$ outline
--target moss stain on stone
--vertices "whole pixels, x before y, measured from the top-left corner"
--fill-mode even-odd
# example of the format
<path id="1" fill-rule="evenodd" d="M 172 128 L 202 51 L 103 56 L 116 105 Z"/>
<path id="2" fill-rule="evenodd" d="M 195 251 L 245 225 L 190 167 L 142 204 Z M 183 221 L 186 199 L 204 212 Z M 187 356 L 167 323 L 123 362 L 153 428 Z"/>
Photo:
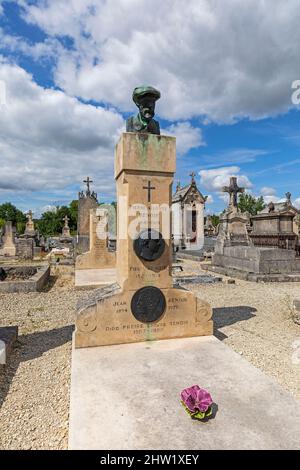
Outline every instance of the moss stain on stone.
<path id="1" fill-rule="evenodd" d="M 140 159 L 141 169 L 145 169 L 147 166 L 149 157 L 154 159 L 159 167 L 162 163 L 163 156 L 167 153 L 165 149 L 168 144 L 168 139 L 162 139 L 160 135 L 146 134 L 139 133 L 141 134 L 136 134 L 136 140 L 138 148 Z M 149 147 L 154 149 L 153 153 L 149 154 Z"/>
<path id="2" fill-rule="evenodd" d="M 155 339 L 154 335 L 152 331 L 152 325 L 149 323 L 146 324 L 145 336 L 145 340 L 148 341 L 154 341 Z"/>

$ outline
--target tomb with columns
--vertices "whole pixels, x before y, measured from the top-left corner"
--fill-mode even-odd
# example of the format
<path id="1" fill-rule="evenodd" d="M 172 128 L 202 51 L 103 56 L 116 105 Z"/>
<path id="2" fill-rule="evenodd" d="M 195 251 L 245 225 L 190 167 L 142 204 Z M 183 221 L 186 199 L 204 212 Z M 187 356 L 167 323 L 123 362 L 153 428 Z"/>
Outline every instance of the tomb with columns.
<path id="1" fill-rule="evenodd" d="M 172 229 L 174 245 L 177 249 L 183 249 L 188 248 L 192 249 L 195 244 L 200 241 L 203 245 L 204 237 L 204 213 L 206 197 L 202 195 L 197 186 L 195 178 L 196 174 L 193 172 L 190 174 L 191 180 L 189 184 L 183 187 L 180 186 L 179 180 L 172 198 Z"/>

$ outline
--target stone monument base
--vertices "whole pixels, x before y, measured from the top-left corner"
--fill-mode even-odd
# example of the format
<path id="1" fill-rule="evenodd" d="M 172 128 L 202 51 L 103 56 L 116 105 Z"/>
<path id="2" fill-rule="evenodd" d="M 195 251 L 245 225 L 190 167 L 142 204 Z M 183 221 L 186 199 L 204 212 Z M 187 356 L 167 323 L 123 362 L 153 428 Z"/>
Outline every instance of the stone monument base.
<path id="1" fill-rule="evenodd" d="M 296 257 L 296 252 L 293 250 L 287 250 L 274 248 L 247 246 L 228 246 L 223 248 L 223 253 L 215 253 L 212 257 L 212 261 L 211 265 L 207 264 L 201 266 L 203 269 L 251 281 L 278 282 L 300 281 L 300 258 Z"/>
<path id="2" fill-rule="evenodd" d="M 69 449 L 90 449 L 100 450 L 177 449 L 197 450 L 210 449 L 300 449 L 300 403 L 271 379 L 213 336 L 209 336 L 122 345 L 81 349 L 73 349 L 72 356 L 71 398 L 70 409 Z M 195 384 L 204 387 L 210 392 L 215 403 L 215 417 L 206 423 L 195 421 L 189 417 L 180 402 L 180 390 Z"/>
<path id="3" fill-rule="evenodd" d="M 166 301 L 164 312 L 159 320 L 149 322 L 137 321 L 132 312 L 132 303 L 135 290 L 122 290 L 117 283 L 112 285 L 92 292 L 88 298 L 83 299 L 78 302 L 76 317 L 75 344 L 76 348 L 156 340 L 161 339 L 209 335 L 213 333 L 212 310 L 208 303 L 198 298 L 191 292 L 181 287 L 161 289 Z M 153 301 L 149 297 L 149 302 Z"/>

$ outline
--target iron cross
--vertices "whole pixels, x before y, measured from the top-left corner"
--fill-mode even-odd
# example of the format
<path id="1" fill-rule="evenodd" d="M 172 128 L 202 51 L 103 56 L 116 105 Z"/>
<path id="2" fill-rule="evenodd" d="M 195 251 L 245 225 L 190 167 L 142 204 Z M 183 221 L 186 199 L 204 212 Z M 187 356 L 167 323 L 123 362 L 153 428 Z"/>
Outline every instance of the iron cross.
<path id="1" fill-rule="evenodd" d="M 242 193 L 244 192 L 244 188 L 239 187 L 237 183 L 237 178 L 235 177 L 230 177 L 230 185 L 228 186 L 223 187 L 223 192 L 225 192 L 229 193 L 230 197 L 230 206 L 237 207 L 237 195 L 238 193 Z"/>
<path id="2" fill-rule="evenodd" d="M 151 186 L 151 181 L 148 181 L 148 185 L 145 187 L 143 187 L 143 189 L 147 189 L 148 191 L 148 201 L 150 204 L 151 200 L 151 190 L 157 189 L 156 188 Z"/>
<path id="3" fill-rule="evenodd" d="M 89 176 L 82 182 L 86 183 L 87 187 L 87 190 L 89 193 L 90 189 L 90 183 L 91 183 L 94 181 L 90 179 Z"/>

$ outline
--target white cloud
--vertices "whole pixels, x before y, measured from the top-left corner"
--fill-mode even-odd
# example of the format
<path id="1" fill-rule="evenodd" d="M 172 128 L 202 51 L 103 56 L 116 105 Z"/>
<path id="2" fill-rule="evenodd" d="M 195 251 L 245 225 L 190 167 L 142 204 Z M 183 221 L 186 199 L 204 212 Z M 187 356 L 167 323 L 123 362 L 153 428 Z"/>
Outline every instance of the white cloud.
<path id="1" fill-rule="evenodd" d="M 261 190 L 261 194 L 264 196 L 269 196 L 276 195 L 276 189 L 275 189 L 271 187 L 262 187 Z"/>
<path id="2" fill-rule="evenodd" d="M 240 168 L 237 166 L 232 166 L 230 167 L 222 167 L 213 169 L 203 170 L 199 170 L 201 188 L 202 186 L 209 191 L 217 192 L 221 192 L 224 186 L 228 186 L 230 177 L 232 176 L 236 176 L 238 185 L 247 189 L 253 187 L 251 182 L 246 175 L 240 174 Z M 224 196 L 227 201 L 227 195 L 222 193 L 220 195 Z"/>
<path id="3" fill-rule="evenodd" d="M 206 199 L 206 204 L 211 204 L 215 201 L 214 200 L 212 195 L 208 195 Z"/>
<path id="4" fill-rule="evenodd" d="M 103 192 L 112 193 L 114 189 L 113 172 L 113 147 L 123 123 L 123 117 L 113 110 L 84 104 L 74 98 L 67 96 L 64 92 L 52 89 L 46 89 L 37 85 L 29 74 L 19 67 L 8 63 L 0 56 L 0 79 L 6 83 L 7 99 L 6 105 L 1 107 L 0 120 L 0 156 L 1 162 L 0 185 L 2 190 L 21 191 L 49 191 L 62 190 L 70 185 L 81 182 L 83 176 L 90 174 L 100 186 Z"/>
<path id="5" fill-rule="evenodd" d="M 19 0 L 24 9 L 24 18 L 40 27 L 53 38 L 66 35 L 74 42 L 71 50 L 61 48 L 58 52 L 55 74 L 56 83 L 70 94 L 113 104 L 123 111 L 133 110 L 134 106 L 130 98 L 130 91 L 139 84 L 148 83 L 161 89 L 162 97 L 157 106 L 160 116 L 172 120 L 187 120 L 194 116 L 202 116 L 204 121 L 229 122 L 236 118 L 247 117 L 253 119 L 276 115 L 291 108 L 291 83 L 299 78 L 298 57 L 298 45 L 300 41 L 300 4 L 298 0 L 286 2 L 275 2 L 271 0 L 257 0 L 253 9 L 253 0 L 227 0 L 225 9 L 223 0 L 191 0 L 187 3 L 180 0 L 152 0 L 150 9 L 148 0 L 115 0 L 111 1 L 89 0 L 58 0 L 30 2 Z"/>
<path id="6" fill-rule="evenodd" d="M 300 198 L 298 198 L 294 200 L 293 204 L 299 211 L 300 209 Z"/>
<path id="7" fill-rule="evenodd" d="M 261 190 L 261 194 L 263 197 L 265 203 L 268 204 L 271 202 L 275 203 L 280 202 L 282 202 L 281 198 L 276 195 L 276 189 L 271 187 L 262 187 Z"/>
<path id="8" fill-rule="evenodd" d="M 164 134 L 174 136 L 176 137 L 176 151 L 179 156 L 188 153 L 188 151 L 194 148 L 198 148 L 200 146 L 206 145 L 203 139 L 202 130 L 199 128 L 194 127 L 188 122 L 179 122 L 170 126 L 167 129 L 160 131 Z"/>

